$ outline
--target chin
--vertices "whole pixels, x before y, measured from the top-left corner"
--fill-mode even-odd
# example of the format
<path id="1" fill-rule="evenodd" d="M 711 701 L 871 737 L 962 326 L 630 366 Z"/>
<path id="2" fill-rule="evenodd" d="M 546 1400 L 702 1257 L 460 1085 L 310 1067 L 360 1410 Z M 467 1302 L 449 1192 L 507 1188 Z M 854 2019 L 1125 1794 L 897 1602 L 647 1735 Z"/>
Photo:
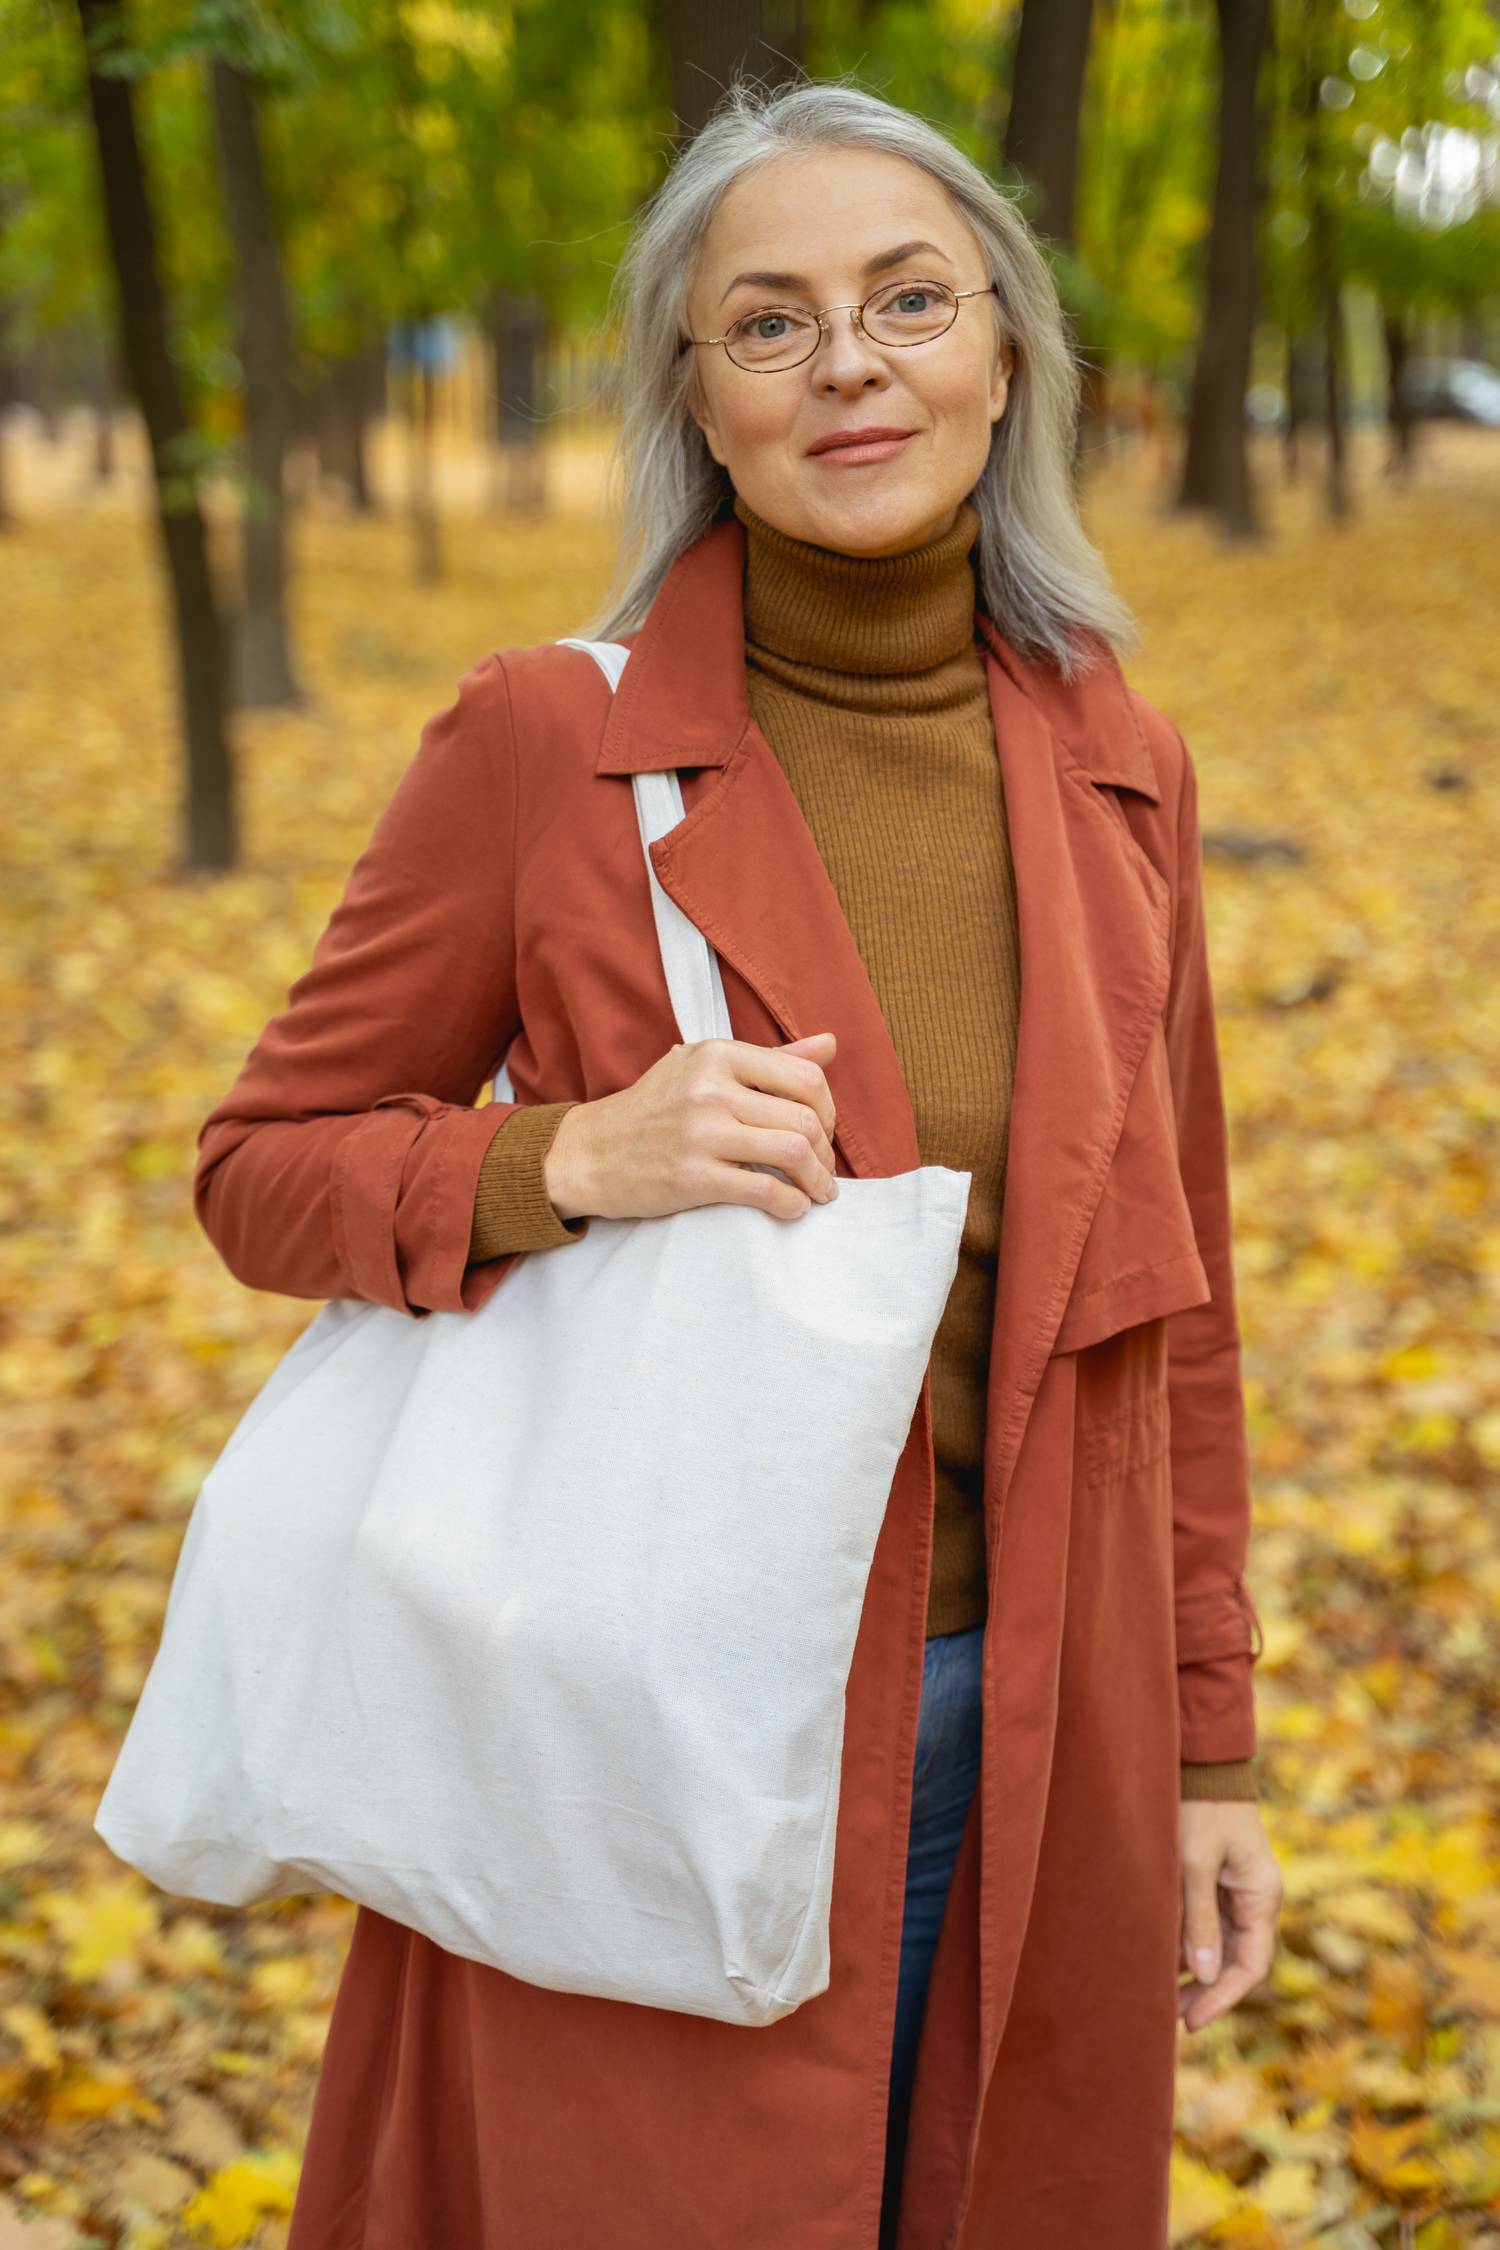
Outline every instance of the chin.
<path id="1" fill-rule="evenodd" d="M 881 554 L 899 552 L 926 542 L 935 523 L 951 518 L 957 502 L 947 506 L 941 498 L 927 496 L 919 501 L 910 494 L 871 494 L 851 494 L 844 504 L 831 506 L 826 495 L 817 516 L 822 528 L 805 536 L 852 553 Z"/>

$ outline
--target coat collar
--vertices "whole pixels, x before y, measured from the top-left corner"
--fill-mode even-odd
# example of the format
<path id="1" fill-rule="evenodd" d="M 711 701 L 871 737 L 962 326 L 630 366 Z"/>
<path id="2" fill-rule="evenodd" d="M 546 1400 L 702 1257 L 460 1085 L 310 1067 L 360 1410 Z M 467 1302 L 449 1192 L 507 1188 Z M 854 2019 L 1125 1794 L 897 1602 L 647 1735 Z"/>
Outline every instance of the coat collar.
<path id="1" fill-rule="evenodd" d="M 733 518 L 717 522 L 676 559 L 631 647 L 632 651 L 604 731 L 596 767 L 601 774 L 724 765 L 739 745 L 749 723 L 744 657 L 743 588 L 745 533 Z M 1023 658 L 990 619 L 980 614 L 980 629 L 992 659 L 1032 703 L 1078 767 L 1096 782 L 1124 787 L 1158 802 L 1159 790 L 1151 754 L 1114 649 L 1099 639 L 1099 660 L 1070 684 L 1063 681 L 1052 664 Z"/>

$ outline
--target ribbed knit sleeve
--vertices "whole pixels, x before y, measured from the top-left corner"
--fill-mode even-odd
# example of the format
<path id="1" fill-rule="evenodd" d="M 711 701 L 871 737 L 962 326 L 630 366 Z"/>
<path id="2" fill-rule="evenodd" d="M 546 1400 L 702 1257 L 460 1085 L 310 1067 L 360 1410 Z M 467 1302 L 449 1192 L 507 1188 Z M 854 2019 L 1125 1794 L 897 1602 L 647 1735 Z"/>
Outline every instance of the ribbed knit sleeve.
<path id="1" fill-rule="evenodd" d="M 1184 1800 L 1255 1800 L 1259 1795 L 1255 1759 L 1209 1762 L 1183 1762 L 1180 1766 L 1180 1798 Z"/>
<path id="2" fill-rule="evenodd" d="M 517 1109 L 497 1131 L 484 1156 L 477 1181 L 470 1244 L 471 1263 L 515 1253 L 546 1249 L 582 1239 L 591 1224 L 587 1216 L 564 1222 L 557 1214 L 546 1191 L 544 1162 L 562 1117 L 576 1102 L 529 1104 Z"/>

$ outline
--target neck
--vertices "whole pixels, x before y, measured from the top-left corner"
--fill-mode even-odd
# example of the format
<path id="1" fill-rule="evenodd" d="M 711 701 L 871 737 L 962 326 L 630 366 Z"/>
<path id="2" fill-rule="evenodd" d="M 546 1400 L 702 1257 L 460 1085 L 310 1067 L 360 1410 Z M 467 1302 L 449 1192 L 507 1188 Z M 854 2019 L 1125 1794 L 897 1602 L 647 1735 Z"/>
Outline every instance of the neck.
<path id="1" fill-rule="evenodd" d="M 928 676 L 972 650 L 975 626 L 976 588 L 970 553 L 978 534 L 978 514 L 971 500 L 962 502 L 950 530 L 902 554 L 860 557 L 797 539 L 771 526 L 736 495 L 733 508 L 746 533 L 745 628 L 748 657 L 865 677 Z"/>

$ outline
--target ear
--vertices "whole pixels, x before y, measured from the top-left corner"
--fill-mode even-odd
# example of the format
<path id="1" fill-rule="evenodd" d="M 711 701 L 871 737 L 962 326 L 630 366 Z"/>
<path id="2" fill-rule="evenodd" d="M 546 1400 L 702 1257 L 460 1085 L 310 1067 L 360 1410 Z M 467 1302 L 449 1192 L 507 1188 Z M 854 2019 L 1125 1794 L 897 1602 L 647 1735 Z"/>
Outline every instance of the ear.
<path id="1" fill-rule="evenodd" d="M 703 434 L 713 459 L 719 466 L 728 466 L 717 426 L 710 407 L 702 395 L 702 387 L 696 372 L 687 397 L 689 412 Z"/>
<path id="2" fill-rule="evenodd" d="M 1001 345 L 992 374 L 990 389 L 991 420 L 996 423 L 1004 412 L 1008 400 L 1009 388 L 1015 365 L 1015 351 L 1011 343 Z"/>

